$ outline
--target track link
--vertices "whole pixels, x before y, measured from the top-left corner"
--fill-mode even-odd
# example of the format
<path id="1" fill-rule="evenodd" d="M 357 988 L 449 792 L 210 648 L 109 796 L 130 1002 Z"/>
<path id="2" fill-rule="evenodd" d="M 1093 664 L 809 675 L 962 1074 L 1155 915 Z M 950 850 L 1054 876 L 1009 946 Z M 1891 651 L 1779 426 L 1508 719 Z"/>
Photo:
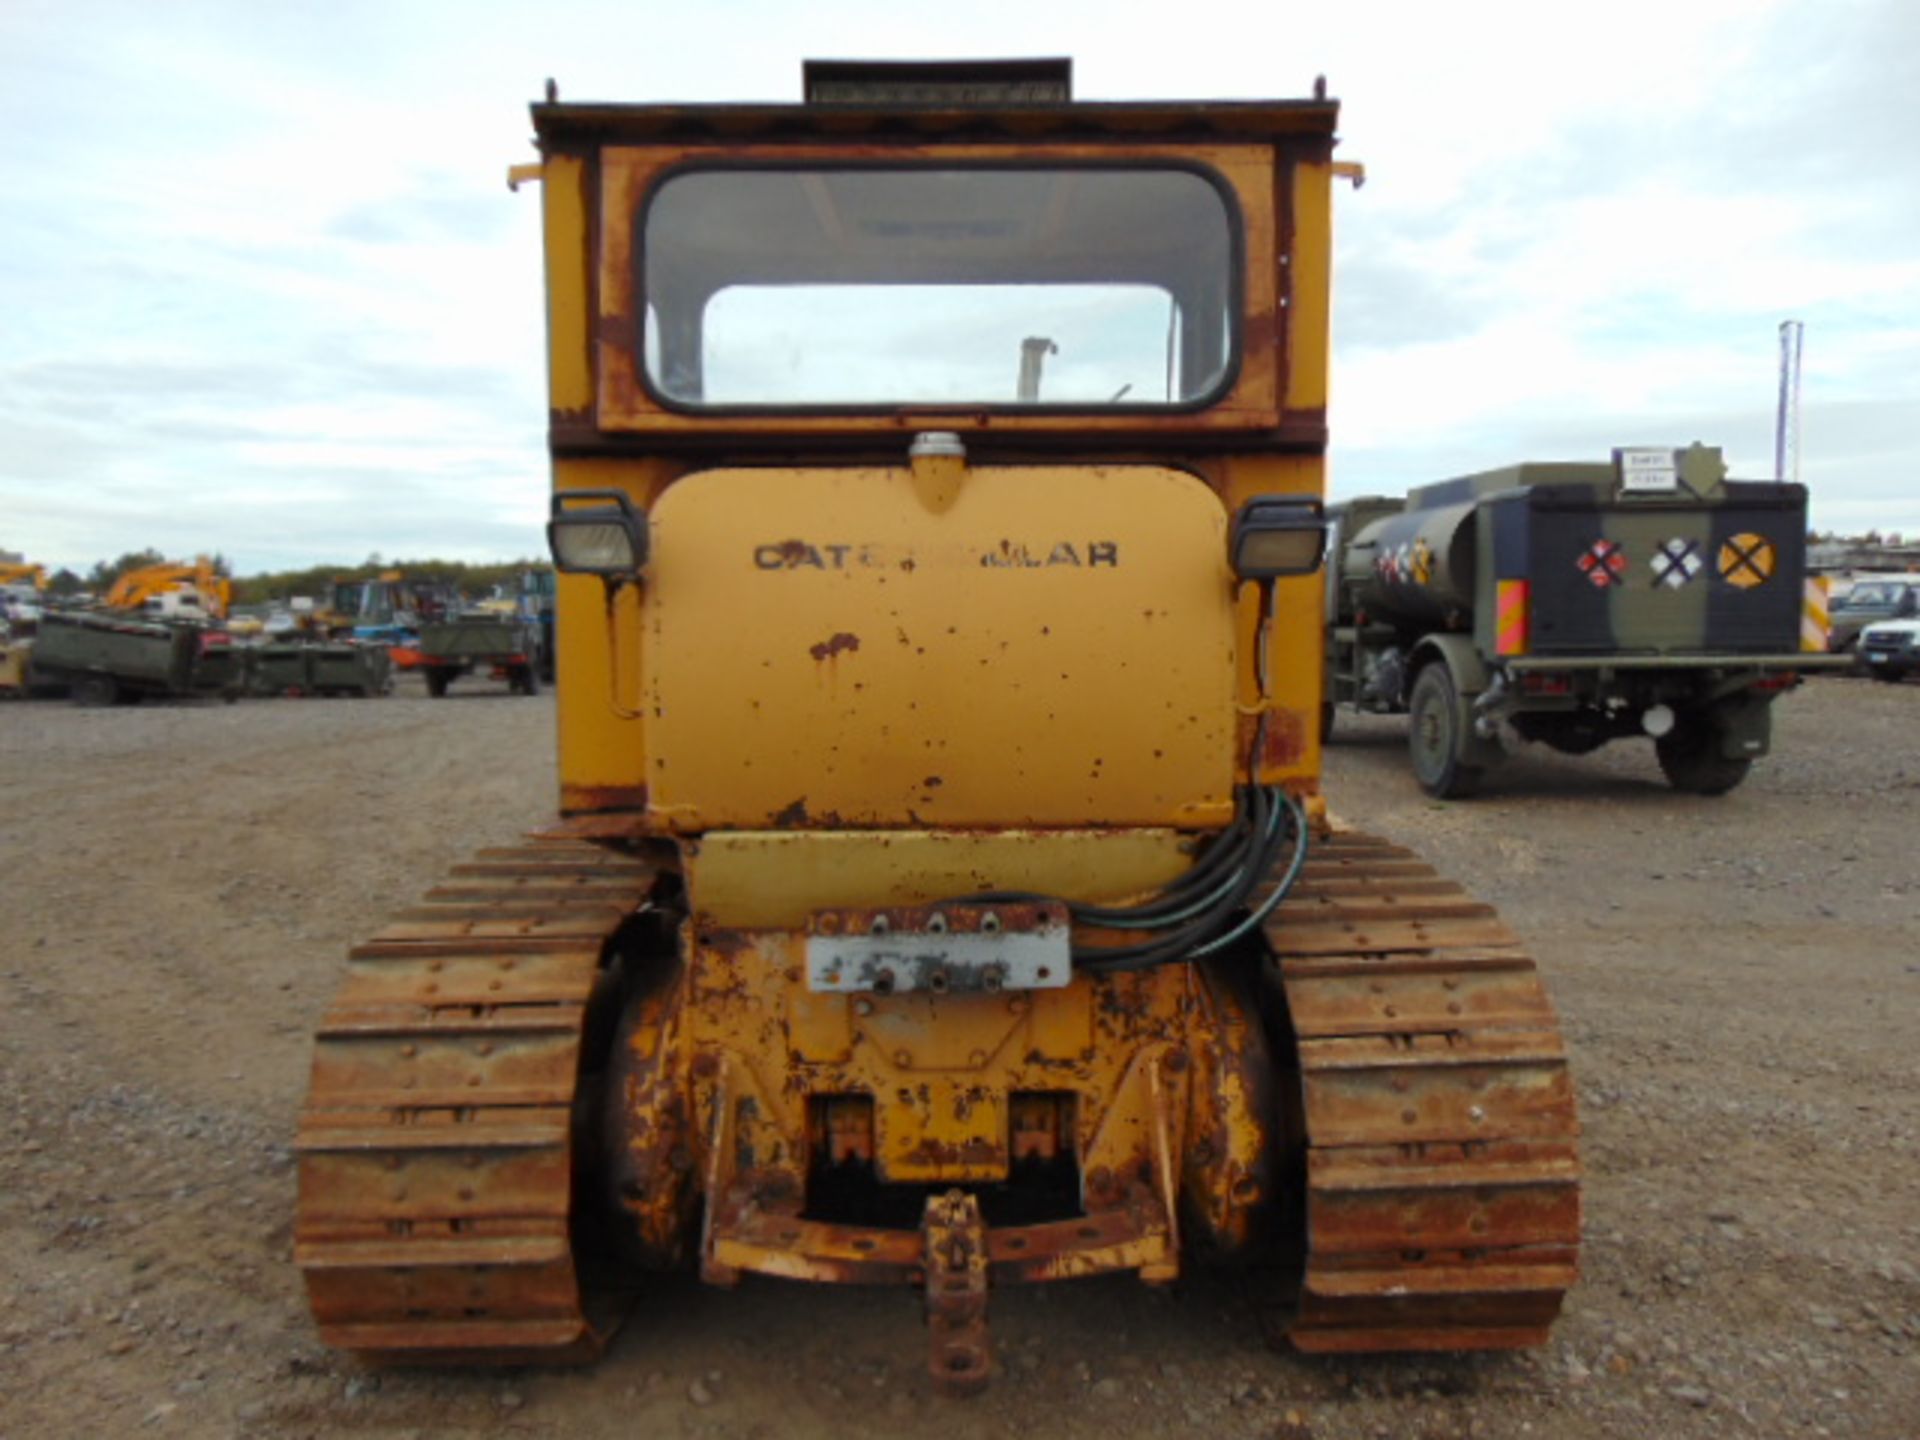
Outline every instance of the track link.
<path id="1" fill-rule="evenodd" d="M 588 1009 L 610 938 L 648 897 L 657 872 L 642 861 L 574 840 L 538 840 L 515 848 L 485 850 L 350 955 L 347 977 L 317 1033 L 309 1096 L 295 1141 L 300 1173 L 294 1248 L 323 1341 L 382 1362 L 557 1363 L 597 1355 L 617 1313 L 588 1290 L 575 1263 L 575 1107 Z"/>
<path id="2" fill-rule="evenodd" d="M 1491 907 L 1475 901 L 1408 850 L 1347 831 L 1316 847 L 1293 892 L 1266 927 L 1297 1037 L 1306 1140 L 1307 1252 L 1300 1309 L 1288 1337 L 1306 1351 L 1408 1351 L 1510 1348 L 1541 1344 L 1577 1274 L 1580 1210 L 1577 1114 L 1557 1021 L 1531 960 Z"/>

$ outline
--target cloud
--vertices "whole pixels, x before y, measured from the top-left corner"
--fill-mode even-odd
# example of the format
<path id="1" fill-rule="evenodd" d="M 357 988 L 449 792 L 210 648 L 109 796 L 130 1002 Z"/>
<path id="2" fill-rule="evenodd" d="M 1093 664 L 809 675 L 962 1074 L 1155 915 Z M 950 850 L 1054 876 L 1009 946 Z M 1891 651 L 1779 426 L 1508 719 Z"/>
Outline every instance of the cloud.
<path id="1" fill-rule="evenodd" d="M 1323 70 L 1345 103 L 1343 154 L 1369 162 L 1370 184 L 1339 197 L 1333 430 L 1337 484 L 1383 490 L 1526 458 L 1594 456 L 1621 442 L 1722 443 L 1747 475 L 1771 467 L 1776 324 L 1791 314 L 1808 324 L 1803 466 L 1820 516 L 1920 531 L 1920 253 L 1920 172 L 1907 154 L 1920 127 L 1920 10 L 1899 0 L 1838 0 L 1816 7 L 1734 0 L 1619 0 L 1606 6 L 1190 4 L 1173 25 L 1163 6 L 987 3 L 959 14 L 877 2 L 795 7 L 727 0 L 697 7 L 586 3 L 530 23 L 519 7 L 418 5 L 16 0 L 0 17 L 0 505 L 7 547 L 76 566 L 151 543 L 176 554 L 219 548 L 247 567 L 383 553 L 520 554 L 537 548 L 545 496 L 543 335 L 538 198 L 505 192 L 504 165 L 528 157 L 525 102 L 552 73 L 569 99 L 795 99 L 802 55 L 1073 54 L 1083 98 L 1301 94 Z"/>

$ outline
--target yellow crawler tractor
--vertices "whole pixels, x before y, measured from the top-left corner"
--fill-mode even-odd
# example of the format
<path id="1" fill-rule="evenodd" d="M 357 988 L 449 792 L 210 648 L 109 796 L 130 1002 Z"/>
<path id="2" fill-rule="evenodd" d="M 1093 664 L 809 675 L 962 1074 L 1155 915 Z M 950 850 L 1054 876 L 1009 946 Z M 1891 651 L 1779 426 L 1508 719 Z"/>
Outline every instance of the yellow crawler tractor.
<path id="1" fill-rule="evenodd" d="M 1204 1260 L 1266 1267 L 1303 1350 L 1446 1350 L 1538 1344 L 1575 1275 L 1579 1220 L 1577 1121 L 1559 1033 L 1531 962 L 1497 918 L 1404 849 L 1332 827 L 1318 792 L 1330 242 L 1335 101 L 1074 104 L 1057 62 L 972 66 L 811 63 L 804 105 L 535 104 L 546 251 L 558 633 L 560 823 L 510 848 L 483 851 L 360 948 L 319 1034 L 301 1135 L 297 1254 L 324 1339 L 377 1359 L 545 1361 L 593 1354 L 657 1269 L 920 1289 L 940 1389 L 976 1389 L 992 1372 L 986 1303 L 993 1287 L 1129 1271 L 1155 1285 Z"/>

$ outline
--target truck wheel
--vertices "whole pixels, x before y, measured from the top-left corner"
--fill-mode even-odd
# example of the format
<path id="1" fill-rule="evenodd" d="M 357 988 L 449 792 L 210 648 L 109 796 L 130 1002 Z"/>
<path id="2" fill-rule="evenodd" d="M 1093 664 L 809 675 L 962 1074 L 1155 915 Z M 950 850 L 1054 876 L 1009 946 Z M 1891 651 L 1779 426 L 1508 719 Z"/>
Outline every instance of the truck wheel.
<path id="1" fill-rule="evenodd" d="M 443 669 L 433 668 L 426 671 L 426 683 L 431 698 L 445 698 L 453 675 Z"/>
<path id="2" fill-rule="evenodd" d="M 75 681 L 71 687 L 71 698 L 76 705 L 92 707 L 114 705 L 121 700 L 120 688 L 113 676 L 102 674 L 89 674 Z"/>
<path id="3" fill-rule="evenodd" d="M 1710 796 L 1723 795 L 1742 782 L 1751 768 L 1751 758 L 1729 758 L 1721 754 L 1719 732 L 1710 722 L 1700 716 L 1682 716 L 1673 729 L 1655 741 L 1658 762 L 1672 788 L 1682 793 Z"/>
<path id="4" fill-rule="evenodd" d="M 1483 768 L 1466 764 L 1463 759 L 1468 737 L 1467 720 L 1455 685 L 1444 661 L 1433 661 L 1422 667 L 1415 680 L 1409 704 L 1411 722 L 1409 740 L 1413 771 L 1422 788 L 1436 798 L 1459 798 L 1473 793 L 1482 778 Z"/>
<path id="5" fill-rule="evenodd" d="M 520 693 L 527 696 L 534 696 L 538 694 L 540 687 L 538 672 L 534 665 L 530 664 L 520 668 L 518 675 L 518 688 Z"/>

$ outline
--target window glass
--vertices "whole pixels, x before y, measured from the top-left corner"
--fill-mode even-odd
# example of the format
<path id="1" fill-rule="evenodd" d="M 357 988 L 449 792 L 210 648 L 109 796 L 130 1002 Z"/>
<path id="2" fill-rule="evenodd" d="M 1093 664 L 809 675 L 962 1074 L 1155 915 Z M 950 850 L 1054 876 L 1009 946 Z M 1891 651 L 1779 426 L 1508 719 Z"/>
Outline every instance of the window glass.
<path id="1" fill-rule="evenodd" d="M 1228 204 L 1212 183 L 1188 170 L 1110 169 L 724 170 L 683 173 L 664 182 L 648 205 L 640 254 L 645 370 L 654 388 L 671 403 L 724 406 L 876 406 L 908 403 L 1094 407 L 1191 405 L 1223 388 L 1234 356 L 1234 239 Z"/>

